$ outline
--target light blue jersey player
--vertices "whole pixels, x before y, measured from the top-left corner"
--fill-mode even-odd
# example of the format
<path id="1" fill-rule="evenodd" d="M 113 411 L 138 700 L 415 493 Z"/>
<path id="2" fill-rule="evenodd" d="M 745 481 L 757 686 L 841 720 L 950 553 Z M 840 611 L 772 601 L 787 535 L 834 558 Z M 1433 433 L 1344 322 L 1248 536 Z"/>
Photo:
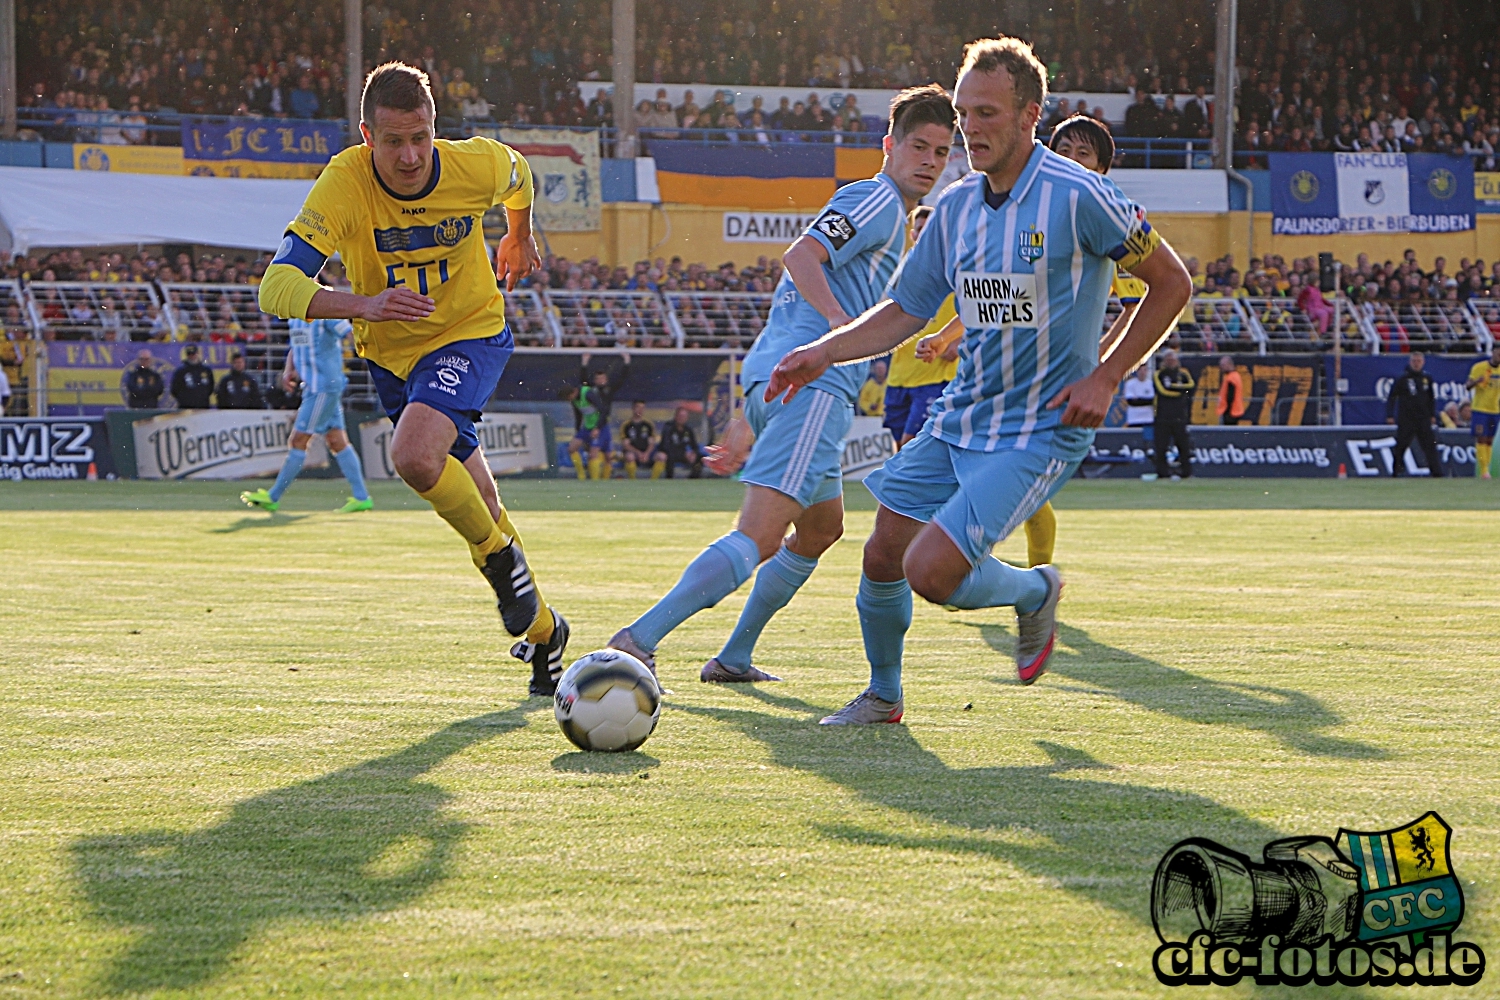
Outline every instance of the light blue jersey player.
<path id="1" fill-rule="evenodd" d="M 768 323 L 744 361 L 745 414 L 732 420 L 723 444 L 709 448 L 708 468 L 724 476 L 742 468 L 747 489 L 736 530 L 714 542 L 687 567 L 677 585 L 645 614 L 615 635 L 610 644 L 653 664 L 658 643 L 682 622 L 736 590 L 765 561 L 736 627 L 720 654 L 701 668 L 700 679 L 708 683 L 778 680 L 751 664 L 754 646 L 765 625 L 810 576 L 821 554 L 841 536 L 843 528 L 841 459 L 866 367 L 864 363 L 829 371 L 791 402 L 767 401 L 763 390 L 777 361 L 788 351 L 821 338 L 878 303 L 900 259 L 904 243 L 906 214 L 931 188 L 945 166 L 955 127 L 951 100 L 943 88 L 933 85 L 902 91 L 892 102 L 882 170 L 872 179 L 843 186 L 784 256 L 785 273 L 777 287 Z"/>
<path id="2" fill-rule="evenodd" d="M 303 397 L 296 416 L 288 455 L 272 488 L 241 493 L 241 498 L 247 505 L 274 512 L 278 509 L 281 497 L 300 472 L 305 461 L 307 446 L 314 434 L 324 435 L 329 448 L 350 485 L 353 496 L 338 510 L 345 513 L 371 510 L 373 504 L 364 482 L 360 459 L 348 441 L 342 408 L 342 395 L 347 382 L 344 366 L 343 342 L 352 332 L 352 323 L 342 319 L 293 319 L 288 320 L 290 345 L 283 377 L 284 386 L 290 391 L 301 380 Z"/>
<path id="3" fill-rule="evenodd" d="M 1060 575 L 1049 565 L 1023 571 L 993 558 L 990 549 L 1036 512 L 1068 480 L 1084 456 L 1122 378 L 1149 352 L 1190 296 L 1191 280 L 1171 249 L 1113 183 L 1046 149 L 1033 138 L 1046 93 L 1045 70 L 1023 41 L 1006 38 L 979 40 L 968 47 L 953 100 L 975 172 L 946 191 L 892 287 L 891 299 L 849 327 L 784 357 L 773 372 L 768 391 L 799 397 L 834 365 L 882 353 L 918 332 L 951 292 L 966 330 L 956 372 L 919 434 L 865 482 L 880 503 L 874 532 L 866 545 L 857 607 L 871 670 L 871 686 L 823 724 L 892 723 L 903 717 L 902 652 L 912 613 L 912 592 L 953 609 L 1015 607 L 1018 624 L 1016 663 L 1020 682 L 1030 684 L 1043 672 L 1055 641 Z M 1144 280 L 1149 288 L 1120 344 L 1105 362 L 1098 362 L 1099 333 L 1116 264 Z"/>

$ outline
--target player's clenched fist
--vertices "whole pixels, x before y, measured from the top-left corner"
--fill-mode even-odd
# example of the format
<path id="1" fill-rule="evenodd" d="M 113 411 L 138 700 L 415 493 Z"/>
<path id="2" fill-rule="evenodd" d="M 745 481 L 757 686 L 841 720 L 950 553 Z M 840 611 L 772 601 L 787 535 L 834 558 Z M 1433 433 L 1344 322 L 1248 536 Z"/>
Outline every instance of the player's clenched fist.
<path id="1" fill-rule="evenodd" d="M 766 402 L 772 402 L 785 391 L 785 401 L 790 401 L 802 387 L 810 384 L 824 374 L 831 363 L 826 349 L 818 342 L 790 351 L 773 369 L 764 397 Z"/>
<path id="2" fill-rule="evenodd" d="M 366 299 L 363 316 L 365 320 L 372 322 L 397 321 L 420 321 L 430 315 L 435 309 L 435 300 L 405 287 L 388 288 L 372 297 Z"/>
<path id="3" fill-rule="evenodd" d="M 496 272 L 498 278 L 504 280 L 507 291 L 513 291 L 518 281 L 526 277 L 541 265 L 540 255 L 534 239 L 529 235 L 523 239 L 519 239 L 512 233 L 508 232 L 501 240 L 496 250 Z"/>

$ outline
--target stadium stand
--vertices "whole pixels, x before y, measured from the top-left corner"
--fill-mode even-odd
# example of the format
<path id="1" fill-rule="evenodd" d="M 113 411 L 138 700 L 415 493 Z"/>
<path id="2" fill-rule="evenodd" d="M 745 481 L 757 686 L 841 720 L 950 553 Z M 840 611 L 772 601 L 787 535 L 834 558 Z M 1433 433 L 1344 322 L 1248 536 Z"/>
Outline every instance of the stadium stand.
<path id="1" fill-rule="evenodd" d="M 1151 4 L 964 5 L 953 2 L 843 6 L 796 0 L 776 7 L 777 31 L 765 31 L 761 6 L 749 0 L 723 0 L 709 5 L 650 0 L 641 4 L 637 64 L 642 82 L 804 86 L 838 90 L 951 80 L 964 40 L 1002 30 L 1030 37 L 1047 64 L 1054 92 L 1146 93 L 1163 98 L 1131 109 L 1121 134 L 1130 138 L 1207 138 L 1211 109 L 1195 92 L 1212 86 L 1213 25 L 1209 8 L 1183 0 Z M 139 3 L 21 0 L 18 18 L 22 120 L 38 138 L 116 143 L 179 143 L 174 113 L 337 119 L 343 113 L 342 11 L 328 0 L 308 5 L 282 0 L 256 5 L 237 23 L 221 7 L 174 0 L 162 16 Z M 1261 165 L 1270 150 L 1466 151 L 1492 170 L 1500 137 L 1500 60 L 1495 57 L 1496 10 L 1482 0 L 1300 4 L 1258 0 L 1241 5 L 1241 89 L 1237 116 L 1241 164 Z M 612 108 L 577 88 L 609 77 L 610 13 L 604 0 L 564 4 L 540 0 L 433 8 L 394 0 L 367 8 L 364 48 L 369 62 L 402 57 L 430 72 L 443 117 L 549 125 L 611 125 Z M 866 126 L 838 102 L 765 113 L 760 127 L 705 92 L 702 105 L 646 106 L 647 137 L 688 127 L 721 136 L 830 132 L 853 138 Z"/>

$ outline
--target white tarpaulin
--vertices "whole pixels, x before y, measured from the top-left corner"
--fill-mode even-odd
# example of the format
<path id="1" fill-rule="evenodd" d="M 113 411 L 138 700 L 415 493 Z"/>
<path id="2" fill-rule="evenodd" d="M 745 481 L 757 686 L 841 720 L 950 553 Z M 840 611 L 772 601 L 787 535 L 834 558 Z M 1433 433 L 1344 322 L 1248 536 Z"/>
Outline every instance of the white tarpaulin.
<path id="1" fill-rule="evenodd" d="M 275 250 L 289 221 L 295 217 L 313 182 L 309 180 L 239 179 L 152 175 L 0 166 L 0 253 L 21 254 L 35 247 L 66 247 L 174 243 L 262 250 Z"/>

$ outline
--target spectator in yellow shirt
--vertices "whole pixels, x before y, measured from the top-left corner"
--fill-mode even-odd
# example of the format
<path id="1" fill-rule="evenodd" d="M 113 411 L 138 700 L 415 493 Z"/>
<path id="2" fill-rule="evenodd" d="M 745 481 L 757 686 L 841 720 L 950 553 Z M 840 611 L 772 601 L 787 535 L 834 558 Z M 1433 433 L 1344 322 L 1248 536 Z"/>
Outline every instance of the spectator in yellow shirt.
<path id="1" fill-rule="evenodd" d="M 859 392 L 858 409 L 860 415 L 870 417 L 883 417 L 888 367 L 885 360 L 877 360 L 872 363 L 869 376 Z"/>

